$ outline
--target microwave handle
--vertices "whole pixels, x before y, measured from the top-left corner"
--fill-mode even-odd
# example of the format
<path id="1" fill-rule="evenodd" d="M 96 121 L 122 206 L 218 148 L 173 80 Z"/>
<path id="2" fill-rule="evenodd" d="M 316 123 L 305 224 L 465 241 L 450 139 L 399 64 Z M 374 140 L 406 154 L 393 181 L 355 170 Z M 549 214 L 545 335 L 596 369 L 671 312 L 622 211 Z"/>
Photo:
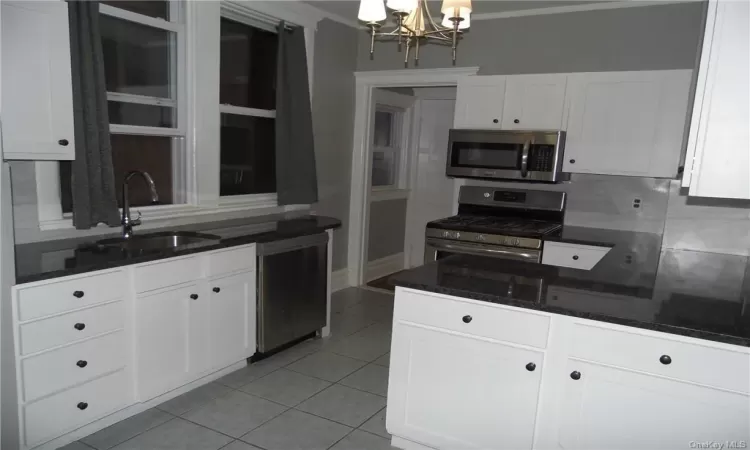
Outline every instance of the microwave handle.
<path id="1" fill-rule="evenodd" d="M 528 163 L 529 153 L 531 142 L 529 139 L 524 144 L 522 151 L 521 160 L 521 174 L 523 178 L 526 178 L 528 174 Z"/>

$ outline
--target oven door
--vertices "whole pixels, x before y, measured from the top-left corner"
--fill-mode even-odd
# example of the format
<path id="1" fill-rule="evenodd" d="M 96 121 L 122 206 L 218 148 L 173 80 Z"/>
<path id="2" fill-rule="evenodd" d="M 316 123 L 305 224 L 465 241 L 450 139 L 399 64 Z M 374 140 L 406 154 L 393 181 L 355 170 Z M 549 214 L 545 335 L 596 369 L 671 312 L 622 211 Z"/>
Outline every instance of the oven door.
<path id="1" fill-rule="evenodd" d="M 446 175 L 455 177 L 521 180 L 555 182 L 559 177 L 559 169 L 562 165 L 562 149 L 564 132 L 536 132 L 484 130 L 450 130 L 448 158 L 446 168 Z"/>
<path id="2" fill-rule="evenodd" d="M 541 251 L 539 250 L 493 245 L 472 243 L 441 239 L 427 238 L 425 241 L 425 254 L 424 259 L 425 263 L 432 262 L 454 254 L 466 254 L 499 258 L 538 263 L 541 261 Z"/>

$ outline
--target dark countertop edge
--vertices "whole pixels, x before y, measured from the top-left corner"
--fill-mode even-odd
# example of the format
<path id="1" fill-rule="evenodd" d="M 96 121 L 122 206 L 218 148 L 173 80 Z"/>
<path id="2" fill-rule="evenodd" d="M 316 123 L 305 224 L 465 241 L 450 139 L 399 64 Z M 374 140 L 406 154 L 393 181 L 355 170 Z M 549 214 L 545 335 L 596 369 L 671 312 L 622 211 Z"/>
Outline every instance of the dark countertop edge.
<path id="1" fill-rule="evenodd" d="M 515 300 L 499 296 L 479 293 L 457 289 L 447 289 L 403 282 L 393 278 L 390 280 L 395 286 L 433 293 L 448 295 L 469 299 L 483 301 L 496 304 L 574 317 L 601 322 L 610 323 L 637 328 L 712 341 L 721 343 L 746 347 L 750 347 L 750 339 L 711 332 L 667 325 L 642 322 L 635 320 L 570 310 L 559 307 L 537 304 L 529 301 Z"/>
<path id="2" fill-rule="evenodd" d="M 580 239 L 563 237 L 559 236 L 544 236 L 543 241 L 566 243 L 584 245 L 598 247 L 613 248 L 617 245 L 614 243 L 590 240 Z"/>
<path id="3" fill-rule="evenodd" d="M 18 285 L 98 271 L 111 269 L 176 257 L 255 243 L 269 242 L 320 233 L 329 229 L 338 229 L 343 224 L 339 221 L 328 226 L 317 226 L 300 232 L 276 231 L 270 231 L 224 239 L 217 243 L 202 245 L 198 247 L 186 248 L 175 250 L 165 250 L 161 253 L 140 256 L 93 265 L 46 272 L 21 276 L 16 276 L 15 284 Z"/>

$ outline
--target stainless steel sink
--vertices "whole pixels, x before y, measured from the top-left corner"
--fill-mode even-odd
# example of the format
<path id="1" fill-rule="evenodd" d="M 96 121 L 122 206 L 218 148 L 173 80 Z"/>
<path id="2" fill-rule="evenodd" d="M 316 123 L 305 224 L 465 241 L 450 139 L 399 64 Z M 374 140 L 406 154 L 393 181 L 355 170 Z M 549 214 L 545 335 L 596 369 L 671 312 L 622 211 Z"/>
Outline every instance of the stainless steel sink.
<path id="1" fill-rule="evenodd" d="M 112 247 L 132 251 L 140 251 L 166 249 L 171 249 L 188 246 L 194 246 L 198 244 L 209 244 L 217 241 L 221 239 L 219 236 L 207 234 L 191 232 L 166 232 L 140 234 L 125 238 L 120 237 L 116 238 L 105 239 L 97 241 L 97 245 L 105 247 Z"/>

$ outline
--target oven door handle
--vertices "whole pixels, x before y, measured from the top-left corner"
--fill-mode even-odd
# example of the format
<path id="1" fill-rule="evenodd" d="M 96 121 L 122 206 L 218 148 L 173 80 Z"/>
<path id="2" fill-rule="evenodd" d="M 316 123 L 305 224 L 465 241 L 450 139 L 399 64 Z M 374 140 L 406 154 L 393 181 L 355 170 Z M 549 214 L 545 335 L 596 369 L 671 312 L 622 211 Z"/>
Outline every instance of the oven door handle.
<path id="1" fill-rule="evenodd" d="M 534 250 L 530 251 L 514 250 L 509 250 L 497 248 L 490 248 L 482 246 L 453 244 L 428 240 L 426 245 L 436 250 L 442 250 L 456 253 L 469 254 L 481 256 L 489 256 L 535 262 L 539 262 L 539 252 Z"/>
<path id="2" fill-rule="evenodd" d="M 527 140 L 523 146 L 521 158 L 521 177 L 526 178 L 528 174 L 528 163 L 529 153 L 531 142 L 531 140 Z"/>

